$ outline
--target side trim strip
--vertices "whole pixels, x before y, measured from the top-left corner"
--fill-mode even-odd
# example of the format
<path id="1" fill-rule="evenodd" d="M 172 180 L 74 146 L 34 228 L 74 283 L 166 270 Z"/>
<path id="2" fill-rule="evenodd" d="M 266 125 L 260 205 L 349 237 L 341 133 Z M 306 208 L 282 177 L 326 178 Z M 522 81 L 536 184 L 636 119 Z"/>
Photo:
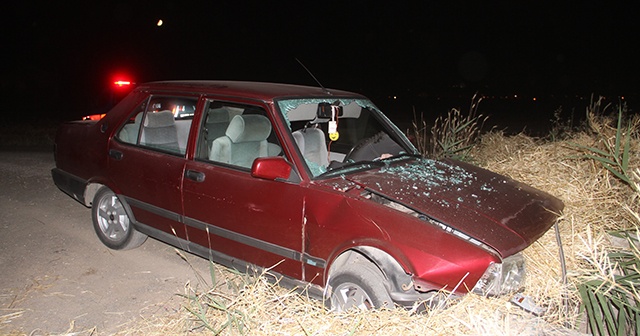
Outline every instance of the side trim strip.
<path id="1" fill-rule="evenodd" d="M 316 298 L 322 300 L 324 291 L 319 285 L 312 284 L 280 274 L 271 270 L 265 273 L 266 269 L 258 266 L 232 257 L 228 255 L 188 241 L 142 223 L 136 223 L 135 226 L 139 231 L 176 247 L 189 251 L 194 254 L 211 261 L 218 263 L 227 267 L 235 269 L 256 275 L 267 275 L 267 279 L 271 281 L 276 282 L 289 288 L 296 288 L 302 292 L 307 293 Z"/>
<path id="2" fill-rule="evenodd" d="M 126 196 L 123 196 L 127 202 L 132 206 L 139 208 L 146 211 L 151 212 L 165 218 L 178 222 L 183 222 L 183 216 L 176 213 L 156 206 L 143 202 L 137 200 Z"/>
<path id="3" fill-rule="evenodd" d="M 238 242 L 247 245 L 267 251 L 290 259 L 301 260 L 301 254 L 297 251 L 277 245 L 261 240 L 257 239 L 222 228 L 194 219 L 188 217 L 183 220 L 186 225 L 200 230 L 207 231 L 212 234 Z"/>
<path id="4" fill-rule="evenodd" d="M 324 259 L 308 255 L 295 250 L 242 234 L 237 233 L 227 229 L 212 225 L 196 219 L 185 217 L 168 210 L 125 196 L 123 196 L 128 204 L 171 220 L 182 223 L 190 227 L 197 229 L 237 242 L 269 252 L 283 257 L 303 262 L 315 267 L 322 268 L 326 268 L 326 262 Z M 193 247 L 194 243 L 189 243 L 189 247 Z"/>

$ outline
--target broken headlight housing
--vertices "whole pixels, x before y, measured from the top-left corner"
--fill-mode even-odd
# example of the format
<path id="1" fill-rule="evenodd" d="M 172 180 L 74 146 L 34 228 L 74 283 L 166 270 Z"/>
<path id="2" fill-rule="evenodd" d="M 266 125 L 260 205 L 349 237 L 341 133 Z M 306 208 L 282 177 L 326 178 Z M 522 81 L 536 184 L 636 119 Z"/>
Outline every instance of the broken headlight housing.
<path id="1" fill-rule="evenodd" d="M 515 292 L 521 289 L 525 279 L 525 262 L 521 253 L 518 253 L 502 260 L 502 263 L 491 263 L 472 290 L 474 293 L 485 296 L 497 296 Z"/>

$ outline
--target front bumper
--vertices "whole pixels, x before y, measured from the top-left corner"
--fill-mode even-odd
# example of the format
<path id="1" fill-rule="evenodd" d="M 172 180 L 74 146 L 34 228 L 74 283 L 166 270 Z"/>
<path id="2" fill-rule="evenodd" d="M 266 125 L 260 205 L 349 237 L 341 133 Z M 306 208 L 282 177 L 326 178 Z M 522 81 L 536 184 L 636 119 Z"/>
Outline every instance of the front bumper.
<path id="1" fill-rule="evenodd" d="M 58 168 L 53 168 L 51 171 L 53 181 L 56 186 L 61 190 L 79 202 L 85 205 L 84 193 L 87 185 L 86 181 L 74 175 L 68 173 Z"/>

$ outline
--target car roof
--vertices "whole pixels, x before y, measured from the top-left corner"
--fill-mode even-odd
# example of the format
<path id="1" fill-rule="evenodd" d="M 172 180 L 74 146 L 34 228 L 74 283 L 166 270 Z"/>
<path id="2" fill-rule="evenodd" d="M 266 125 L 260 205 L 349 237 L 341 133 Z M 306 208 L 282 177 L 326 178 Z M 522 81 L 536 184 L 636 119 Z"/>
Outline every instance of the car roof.
<path id="1" fill-rule="evenodd" d="M 192 81 L 161 81 L 145 83 L 138 86 L 137 90 L 151 90 L 156 89 L 172 91 L 183 91 L 205 93 L 244 97 L 266 101 L 272 101 L 279 98 L 304 97 L 307 98 L 332 96 L 341 97 L 366 98 L 362 95 L 346 91 L 299 85 L 274 83 L 242 81 L 204 81 L 194 80 Z"/>

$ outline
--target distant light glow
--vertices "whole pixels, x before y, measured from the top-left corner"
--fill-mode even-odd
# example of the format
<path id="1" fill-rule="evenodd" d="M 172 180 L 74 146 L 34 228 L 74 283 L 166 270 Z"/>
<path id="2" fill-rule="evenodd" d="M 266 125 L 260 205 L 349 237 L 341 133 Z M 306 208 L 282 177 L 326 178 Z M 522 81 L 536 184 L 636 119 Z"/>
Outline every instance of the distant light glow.
<path id="1" fill-rule="evenodd" d="M 120 87 L 127 86 L 131 85 L 131 82 L 129 81 L 117 80 L 119 81 L 115 81 L 114 84 L 115 85 Z"/>
<path id="2" fill-rule="evenodd" d="M 157 22 L 157 26 L 159 27 L 163 25 L 163 20 L 161 19 L 160 18 Z"/>
<path id="3" fill-rule="evenodd" d="M 95 114 L 93 115 L 89 115 L 82 118 L 82 120 L 88 121 L 89 120 L 99 120 L 103 118 L 106 114 Z"/>

